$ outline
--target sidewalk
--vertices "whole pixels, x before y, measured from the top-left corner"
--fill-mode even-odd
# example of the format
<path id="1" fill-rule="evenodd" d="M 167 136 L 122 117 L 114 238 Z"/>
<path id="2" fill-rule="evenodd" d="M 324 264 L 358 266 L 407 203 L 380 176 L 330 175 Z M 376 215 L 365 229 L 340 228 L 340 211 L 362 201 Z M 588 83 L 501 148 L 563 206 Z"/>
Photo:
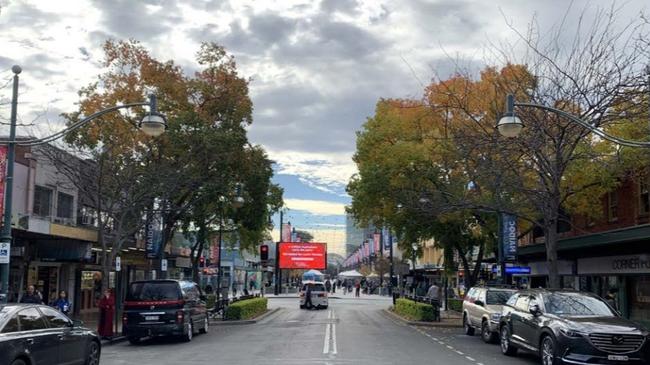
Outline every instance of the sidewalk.
<path id="1" fill-rule="evenodd" d="M 88 313 L 82 313 L 76 316 L 72 316 L 71 318 L 76 320 L 80 320 L 83 322 L 83 326 L 97 332 L 99 320 L 99 312 L 90 312 Z M 117 321 L 117 332 L 114 324 L 114 337 L 109 340 L 102 339 L 102 346 L 103 346 L 126 339 L 121 335 L 122 327 L 121 319 Z M 115 324 L 115 316 L 113 321 Z"/>

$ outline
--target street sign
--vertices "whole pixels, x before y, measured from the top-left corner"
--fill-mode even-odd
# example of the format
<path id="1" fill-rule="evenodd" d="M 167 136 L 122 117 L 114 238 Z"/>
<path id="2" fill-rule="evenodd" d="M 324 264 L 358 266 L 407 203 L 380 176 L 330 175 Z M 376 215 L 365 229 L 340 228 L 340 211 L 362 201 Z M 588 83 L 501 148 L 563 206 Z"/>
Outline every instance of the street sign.
<path id="1" fill-rule="evenodd" d="M 502 243 L 501 241 L 503 255 L 502 257 L 503 261 L 516 261 L 517 255 L 517 221 L 516 216 L 508 214 L 502 214 L 502 236 L 501 234 Z"/>
<path id="2" fill-rule="evenodd" d="M 10 251 L 11 251 L 10 247 L 10 243 L 6 242 L 2 242 L 4 243 L 0 243 L 0 264 L 8 264 L 10 261 Z"/>
<path id="3" fill-rule="evenodd" d="M 115 270 L 116 272 L 120 272 L 121 270 L 121 257 L 119 256 L 118 255 L 115 259 Z"/>
<path id="4" fill-rule="evenodd" d="M 161 262 L 161 271 L 167 271 L 167 259 L 162 259 Z"/>

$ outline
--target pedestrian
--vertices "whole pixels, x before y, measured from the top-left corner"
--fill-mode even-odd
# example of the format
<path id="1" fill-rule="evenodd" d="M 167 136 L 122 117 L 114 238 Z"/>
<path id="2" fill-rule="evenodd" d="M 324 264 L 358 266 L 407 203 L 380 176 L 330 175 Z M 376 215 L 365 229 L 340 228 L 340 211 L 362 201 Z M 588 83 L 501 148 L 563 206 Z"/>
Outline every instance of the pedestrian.
<path id="1" fill-rule="evenodd" d="M 335 294 L 336 290 L 336 281 L 332 286 L 332 294 Z"/>
<path id="2" fill-rule="evenodd" d="M 237 285 L 235 281 L 233 279 L 232 286 L 233 297 L 236 297 L 237 293 Z"/>
<path id="3" fill-rule="evenodd" d="M 254 293 L 255 286 L 255 282 L 252 278 L 249 283 L 249 289 L 250 293 Z"/>
<path id="4" fill-rule="evenodd" d="M 439 301 L 440 299 L 440 288 L 434 281 L 431 286 L 429 288 L 426 294 L 426 297 L 430 300 L 435 301 Z"/>
<path id="5" fill-rule="evenodd" d="M 71 308 L 71 305 L 67 297 L 67 293 L 63 290 L 61 290 L 59 294 L 58 298 L 54 303 L 53 307 L 57 308 L 60 312 L 66 315 L 68 315 Z"/>
<path id="6" fill-rule="evenodd" d="M 304 305 L 307 309 L 311 309 L 313 306 L 312 302 L 312 298 L 311 285 L 308 284 L 307 287 L 305 295 L 305 305 Z"/>
<path id="7" fill-rule="evenodd" d="M 39 294 L 35 289 L 34 285 L 29 285 L 27 289 L 27 291 L 22 297 L 20 301 L 21 303 L 42 304 L 42 298 Z"/>
<path id="8" fill-rule="evenodd" d="M 360 282 L 357 281 L 355 285 L 355 297 L 360 297 L 360 294 L 361 286 Z"/>
<path id="9" fill-rule="evenodd" d="M 605 298 L 606 302 L 614 309 L 618 312 L 618 306 L 617 302 L 616 297 L 618 290 L 619 289 L 614 288 L 610 288 Z"/>
<path id="10" fill-rule="evenodd" d="M 51 291 L 49 298 L 48 305 L 52 307 L 54 307 L 57 305 L 55 304 L 58 299 L 57 291 L 55 289 Z"/>
<path id="11" fill-rule="evenodd" d="M 329 293 L 331 291 L 332 285 L 330 281 L 331 280 L 327 280 L 325 283 L 325 287 L 327 292 Z"/>
<path id="12" fill-rule="evenodd" d="M 113 321 L 115 306 L 115 299 L 110 289 L 105 289 L 101 298 L 98 303 L 98 305 L 100 312 L 100 316 L 98 324 L 98 332 L 101 338 L 107 339 L 113 337 L 114 334 L 113 329 Z"/>

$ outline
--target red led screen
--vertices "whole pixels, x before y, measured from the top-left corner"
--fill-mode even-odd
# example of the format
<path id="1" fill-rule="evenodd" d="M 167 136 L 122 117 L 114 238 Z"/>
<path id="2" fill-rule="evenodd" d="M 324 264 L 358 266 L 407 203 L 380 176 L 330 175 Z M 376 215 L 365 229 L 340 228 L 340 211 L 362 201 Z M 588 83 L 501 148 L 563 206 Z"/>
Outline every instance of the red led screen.
<path id="1" fill-rule="evenodd" d="M 327 268 L 327 243 L 297 242 L 281 242 L 279 245 L 279 265 L 280 269 L 312 269 L 323 270 Z"/>

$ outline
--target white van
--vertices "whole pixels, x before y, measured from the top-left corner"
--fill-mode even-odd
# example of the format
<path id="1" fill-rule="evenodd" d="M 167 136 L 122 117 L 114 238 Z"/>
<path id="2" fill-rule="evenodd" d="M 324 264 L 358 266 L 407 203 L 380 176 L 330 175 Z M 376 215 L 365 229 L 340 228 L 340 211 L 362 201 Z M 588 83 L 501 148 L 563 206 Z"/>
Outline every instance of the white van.
<path id="1" fill-rule="evenodd" d="M 300 290 L 300 309 L 321 308 L 325 309 L 328 308 L 328 294 L 325 287 L 325 283 L 318 281 L 304 281 Z M 308 289 L 310 290 L 311 296 L 311 307 L 306 306 L 306 298 Z"/>

